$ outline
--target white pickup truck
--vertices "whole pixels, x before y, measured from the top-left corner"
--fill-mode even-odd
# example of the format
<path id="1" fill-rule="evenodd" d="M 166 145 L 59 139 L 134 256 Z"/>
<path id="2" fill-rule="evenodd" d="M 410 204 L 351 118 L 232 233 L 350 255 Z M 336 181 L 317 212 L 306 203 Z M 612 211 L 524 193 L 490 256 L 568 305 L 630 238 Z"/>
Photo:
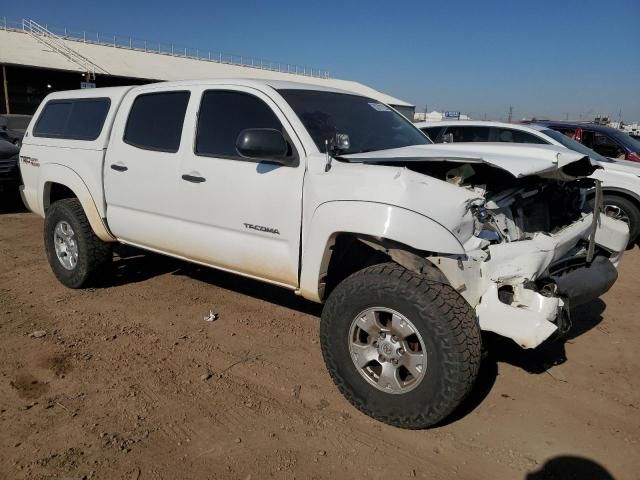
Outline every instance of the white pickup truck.
<path id="1" fill-rule="evenodd" d="M 508 337 L 525 348 L 533 348 L 570 325 L 569 307 L 596 297 L 608 290 L 617 278 L 616 267 L 629 240 L 627 224 L 592 211 L 585 192 L 597 182 L 587 178 L 599 166 L 583 155 L 551 146 L 478 145 L 473 152 L 457 151 L 455 145 L 436 145 L 395 110 L 372 99 L 332 89 L 287 82 L 220 79 L 53 93 L 44 100 L 27 130 L 20 155 L 23 200 L 32 211 L 45 218 L 44 239 L 49 263 L 58 280 L 72 289 L 89 285 L 112 259 L 111 245 L 120 242 L 279 285 L 324 305 L 320 329 L 322 351 L 328 370 L 340 390 L 358 409 L 377 419 L 403 428 L 424 428 L 440 422 L 458 406 L 472 388 L 480 363 L 482 329 Z"/>

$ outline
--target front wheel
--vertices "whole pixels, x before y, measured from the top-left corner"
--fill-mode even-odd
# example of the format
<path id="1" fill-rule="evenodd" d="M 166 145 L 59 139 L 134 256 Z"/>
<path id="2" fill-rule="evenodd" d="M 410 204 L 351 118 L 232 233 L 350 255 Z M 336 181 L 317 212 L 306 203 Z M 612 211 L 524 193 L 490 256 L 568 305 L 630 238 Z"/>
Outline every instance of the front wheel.
<path id="1" fill-rule="evenodd" d="M 101 241 L 94 233 L 87 219 L 81 204 L 77 199 L 63 199 L 52 204 L 48 210 L 45 218 L 44 235 L 45 247 L 49 263 L 57 279 L 67 287 L 76 289 L 87 286 L 96 279 L 99 273 L 112 259 L 111 244 Z"/>
<path id="2" fill-rule="evenodd" d="M 380 421 L 402 428 L 417 429 L 430 427 L 442 421 L 460 404 L 472 388 L 479 368 L 481 356 L 481 333 L 472 308 L 451 286 L 435 282 L 391 262 L 370 267 L 355 273 L 339 284 L 329 297 L 323 310 L 320 331 L 322 351 L 329 373 L 339 389 L 352 404 L 366 414 Z"/>

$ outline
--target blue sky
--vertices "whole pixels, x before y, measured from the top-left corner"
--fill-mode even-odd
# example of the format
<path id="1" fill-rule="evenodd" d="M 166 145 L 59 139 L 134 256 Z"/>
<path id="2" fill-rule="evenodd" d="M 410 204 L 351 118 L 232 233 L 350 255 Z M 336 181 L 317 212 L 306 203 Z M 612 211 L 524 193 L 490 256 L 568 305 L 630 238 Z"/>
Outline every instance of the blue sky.
<path id="1" fill-rule="evenodd" d="M 13 19 L 30 18 L 43 23 L 185 45 L 326 68 L 336 77 L 356 80 L 416 104 L 418 111 L 438 109 L 457 110 L 470 113 L 474 118 L 504 119 L 511 104 L 515 118 L 530 116 L 561 118 L 608 114 L 617 119 L 620 108 L 624 120 L 640 120 L 640 0 L 526 1 L 404 1 L 323 2 L 247 1 L 221 2 L 200 0 L 112 1 L 74 0 L 40 1 L 3 2 L 0 14 Z"/>

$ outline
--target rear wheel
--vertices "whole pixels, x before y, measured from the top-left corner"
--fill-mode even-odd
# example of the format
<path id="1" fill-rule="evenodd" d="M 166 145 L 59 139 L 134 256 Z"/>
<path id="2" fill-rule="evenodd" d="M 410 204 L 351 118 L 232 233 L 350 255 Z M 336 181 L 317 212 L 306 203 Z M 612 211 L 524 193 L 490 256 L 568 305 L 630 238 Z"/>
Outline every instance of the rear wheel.
<path id="1" fill-rule="evenodd" d="M 626 198 L 612 194 L 605 194 L 603 197 L 604 213 L 608 216 L 621 220 L 628 224 L 630 232 L 629 244 L 633 245 L 637 239 L 640 232 L 640 211 L 634 203 Z"/>
<path id="2" fill-rule="evenodd" d="M 80 202 L 76 199 L 64 199 L 54 203 L 49 209 L 45 218 L 44 237 L 46 251 L 49 263 L 55 275 L 61 283 L 70 288 L 81 288 L 89 285 L 112 259 L 111 244 L 100 240 L 93 231 L 85 215 Z"/>
<path id="3" fill-rule="evenodd" d="M 464 399 L 471 389 L 479 369 L 481 354 L 481 336 L 474 312 L 465 300 L 451 286 L 429 280 L 391 262 L 370 267 L 353 274 L 336 287 L 329 297 L 322 314 L 321 329 L 321 343 L 323 355 L 329 372 L 339 389 L 352 404 L 369 416 L 395 426 L 412 429 L 431 427 L 446 418 Z"/>

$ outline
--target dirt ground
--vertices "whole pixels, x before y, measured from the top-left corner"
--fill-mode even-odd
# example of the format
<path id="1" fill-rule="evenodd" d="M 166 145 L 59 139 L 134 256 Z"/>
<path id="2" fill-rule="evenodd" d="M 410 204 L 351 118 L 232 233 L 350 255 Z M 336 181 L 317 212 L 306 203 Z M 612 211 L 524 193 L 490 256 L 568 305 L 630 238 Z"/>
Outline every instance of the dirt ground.
<path id="1" fill-rule="evenodd" d="M 359 413 L 342 398 L 325 371 L 318 342 L 319 308 L 284 290 L 159 256 L 122 248 L 111 275 L 100 288 L 80 291 L 67 290 L 53 278 L 43 252 L 42 219 L 6 205 L 0 219 L 0 479 L 260 479 L 424 478 L 433 479 L 640 479 L 640 332 L 638 328 L 640 264 L 639 249 L 626 253 L 619 281 L 607 295 L 575 312 L 571 338 L 534 352 L 524 352 L 507 342 L 493 342 L 472 397 L 446 424 L 427 431 L 406 431 L 380 424 Z M 213 323 L 203 320 L 211 309 L 220 316 Z"/>

